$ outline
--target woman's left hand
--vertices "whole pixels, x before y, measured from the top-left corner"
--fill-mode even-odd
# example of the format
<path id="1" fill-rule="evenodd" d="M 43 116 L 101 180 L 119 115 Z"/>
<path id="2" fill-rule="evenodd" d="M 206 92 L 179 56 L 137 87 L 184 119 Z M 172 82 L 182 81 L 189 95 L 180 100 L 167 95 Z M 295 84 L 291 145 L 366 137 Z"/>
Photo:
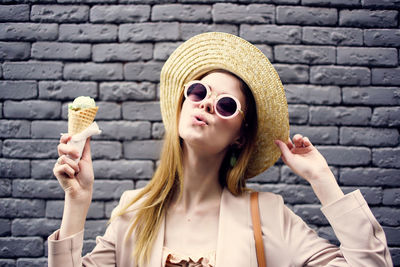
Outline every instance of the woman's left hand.
<path id="1" fill-rule="evenodd" d="M 312 144 L 308 138 L 303 136 L 297 133 L 293 138 L 293 143 L 289 138 L 287 143 L 285 143 L 280 140 L 275 140 L 276 145 L 281 149 L 282 155 L 281 157 L 285 164 L 291 168 L 293 172 L 302 177 L 310 183 L 314 182 L 316 180 L 321 177 L 325 177 L 328 175 L 333 175 L 325 159 L 321 154 Z"/>

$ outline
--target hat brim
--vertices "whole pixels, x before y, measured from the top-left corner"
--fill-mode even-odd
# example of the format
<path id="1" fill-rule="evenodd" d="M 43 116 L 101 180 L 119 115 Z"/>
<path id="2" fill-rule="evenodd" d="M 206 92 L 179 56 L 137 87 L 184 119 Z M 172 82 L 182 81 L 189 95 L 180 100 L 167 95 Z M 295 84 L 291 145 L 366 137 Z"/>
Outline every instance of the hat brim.
<path id="1" fill-rule="evenodd" d="M 265 55 L 256 47 L 247 41 L 232 34 L 217 32 L 210 32 L 194 36 L 179 46 L 171 55 L 165 63 L 161 71 L 160 82 L 160 98 L 161 112 L 166 132 L 176 126 L 175 117 L 176 106 L 183 92 L 184 84 L 203 74 L 215 69 L 225 69 L 239 76 L 250 88 L 255 100 L 258 120 L 257 131 L 255 143 L 256 147 L 250 159 L 246 178 L 250 178 L 259 174 L 274 164 L 279 158 L 281 154 L 279 149 L 273 141 L 277 139 L 287 142 L 289 135 L 289 122 L 287 101 L 281 81 L 276 71 Z"/>

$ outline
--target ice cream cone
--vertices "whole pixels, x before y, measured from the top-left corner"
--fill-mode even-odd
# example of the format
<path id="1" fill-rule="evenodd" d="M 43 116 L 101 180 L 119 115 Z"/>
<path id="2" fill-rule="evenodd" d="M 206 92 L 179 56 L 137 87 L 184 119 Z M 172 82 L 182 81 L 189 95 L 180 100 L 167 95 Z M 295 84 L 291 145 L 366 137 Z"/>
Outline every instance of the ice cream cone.
<path id="1" fill-rule="evenodd" d="M 90 108 L 85 108 L 77 111 L 70 109 L 68 109 L 68 133 L 72 135 L 82 132 L 85 129 L 91 124 L 92 124 L 96 115 L 98 108 L 99 107 L 94 107 Z"/>

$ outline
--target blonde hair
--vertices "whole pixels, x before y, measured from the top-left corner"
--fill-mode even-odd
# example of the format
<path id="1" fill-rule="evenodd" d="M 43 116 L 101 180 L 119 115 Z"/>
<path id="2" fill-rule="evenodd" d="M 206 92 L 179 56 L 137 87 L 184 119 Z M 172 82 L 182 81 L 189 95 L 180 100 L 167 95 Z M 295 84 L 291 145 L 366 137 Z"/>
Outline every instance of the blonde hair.
<path id="1" fill-rule="evenodd" d="M 129 212 L 128 209 L 139 200 L 141 200 L 135 209 L 136 214 L 126 236 L 126 239 L 130 238 L 135 229 L 135 246 L 133 252 L 133 257 L 138 259 L 139 267 L 149 260 L 152 247 L 156 238 L 169 203 L 177 192 L 180 199 L 183 188 L 183 182 L 182 149 L 178 129 L 178 125 L 183 99 L 183 93 L 176 108 L 176 124 L 173 130 L 165 133 L 163 146 L 160 158 L 160 163 L 152 178 L 146 186 L 128 203 L 113 215 L 110 221 Z M 222 163 L 219 174 L 219 181 L 222 187 L 226 187 L 233 195 L 240 195 L 247 190 L 245 181 L 247 166 L 254 148 L 254 143 L 257 124 L 257 117 L 254 100 L 250 90 L 244 82 L 237 75 L 225 70 L 213 70 L 200 77 L 200 78 L 205 76 L 212 72 L 223 72 L 231 74 L 241 81 L 241 88 L 246 97 L 246 109 L 245 121 L 242 126 L 242 133 L 244 136 L 244 144 L 239 151 L 232 151 L 236 149 L 229 149 Z M 230 166 L 230 158 L 233 153 L 238 153 L 237 157 L 237 161 L 234 167 Z"/>

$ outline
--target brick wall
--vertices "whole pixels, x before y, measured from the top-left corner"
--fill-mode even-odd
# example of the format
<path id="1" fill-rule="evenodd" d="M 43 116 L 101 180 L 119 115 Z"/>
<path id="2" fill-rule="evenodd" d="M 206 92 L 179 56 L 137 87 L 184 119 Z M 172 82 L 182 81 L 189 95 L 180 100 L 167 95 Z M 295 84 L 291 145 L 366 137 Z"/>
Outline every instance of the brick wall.
<path id="1" fill-rule="evenodd" d="M 400 154 L 399 139 L 400 117 L 400 39 L 399 18 L 400 2 L 396 0 L 235 0 L 231 1 L 185 0 L 170 1 L 136 0 L 2 0 L 0 6 L 0 256 L 0 266 L 46 266 L 47 236 L 59 227 L 63 208 L 63 193 L 52 173 L 56 158 L 59 133 L 67 130 L 67 104 L 77 96 L 88 95 L 95 98 L 100 108 L 96 119 L 104 133 L 92 139 L 95 175 L 94 194 L 86 225 L 84 253 L 94 248 L 96 235 L 102 234 L 111 211 L 124 190 L 143 186 L 154 171 L 163 132 L 158 100 L 159 72 L 168 55 L 181 43 L 196 34 L 207 31 L 221 31 L 236 34 L 257 45 L 269 58 L 281 76 L 288 98 L 292 133 L 301 133 L 309 137 L 327 158 L 343 190 L 347 193 L 359 187 L 385 231 L 395 264 L 400 266 Z M 282 194 L 289 206 L 323 236 L 337 243 L 332 230 L 319 210 L 319 203 L 309 186 L 279 162 L 265 173 L 252 180 L 252 187 Z"/>

